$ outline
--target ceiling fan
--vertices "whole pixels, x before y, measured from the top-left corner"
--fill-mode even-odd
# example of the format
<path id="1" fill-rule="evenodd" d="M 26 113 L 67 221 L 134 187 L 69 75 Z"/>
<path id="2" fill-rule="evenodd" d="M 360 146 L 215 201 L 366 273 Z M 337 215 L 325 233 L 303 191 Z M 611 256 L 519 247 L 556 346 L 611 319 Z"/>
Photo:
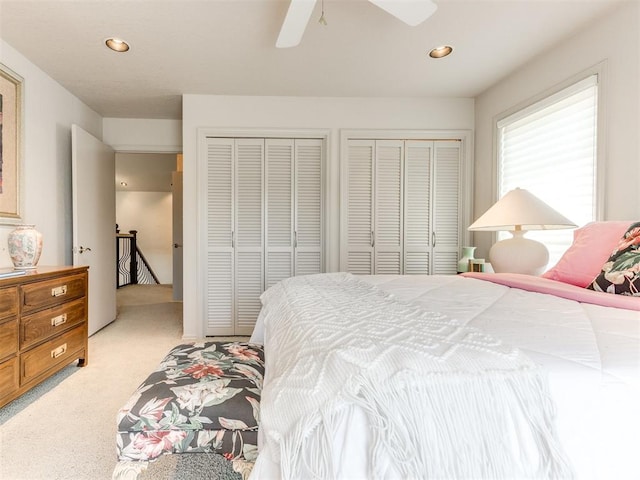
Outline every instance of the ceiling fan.
<path id="1" fill-rule="evenodd" d="M 276 48 L 287 48 L 297 46 L 300 42 L 307 25 L 315 6 L 317 0 L 291 0 L 287 13 L 276 43 Z M 437 6 L 432 0 L 367 0 L 410 26 L 415 26 L 421 23 L 431 16 L 437 10 Z"/>

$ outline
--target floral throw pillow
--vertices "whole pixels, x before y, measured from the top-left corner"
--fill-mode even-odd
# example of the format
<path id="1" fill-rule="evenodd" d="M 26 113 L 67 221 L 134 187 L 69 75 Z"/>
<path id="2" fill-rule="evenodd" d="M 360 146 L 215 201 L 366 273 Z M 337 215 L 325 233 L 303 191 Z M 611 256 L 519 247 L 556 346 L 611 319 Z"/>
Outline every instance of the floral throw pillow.
<path id="1" fill-rule="evenodd" d="M 600 273 L 587 288 L 592 290 L 615 294 L 634 296 L 640 297 L 640 221 L 631 225 L 625 233 L 606 263 L 604 264 Z"/>

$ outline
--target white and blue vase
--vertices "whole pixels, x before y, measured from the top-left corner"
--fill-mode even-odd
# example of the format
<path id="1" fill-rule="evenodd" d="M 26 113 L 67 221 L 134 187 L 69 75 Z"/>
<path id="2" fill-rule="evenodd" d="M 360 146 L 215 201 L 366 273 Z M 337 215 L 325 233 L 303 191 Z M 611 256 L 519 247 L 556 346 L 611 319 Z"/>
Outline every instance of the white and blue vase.
<path id="1" fill-rule="evenodd" d="M 13 231 L 8 234 L 8 248 L 9 254 L 16 270 L 24 270 L 35 269 L 39 260 L 42 251 L 43 241 L 42 233 L 35 229 L 35 225 L 18 225 Z"/>

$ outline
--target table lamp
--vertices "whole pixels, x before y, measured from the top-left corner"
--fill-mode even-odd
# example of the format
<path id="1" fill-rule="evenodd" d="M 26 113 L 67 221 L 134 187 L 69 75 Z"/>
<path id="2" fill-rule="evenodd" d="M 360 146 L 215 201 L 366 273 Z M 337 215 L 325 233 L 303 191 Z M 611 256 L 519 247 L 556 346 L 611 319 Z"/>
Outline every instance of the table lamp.
<path id="1" fill-rule="evenodd" d="M 530 230 L 546 230 L 576 228 L 575 224 L 525 189 L 517 188 L 507 193 L 467 229 L 471 231 L 497 231 L 506 230 L 512 234 L 512 238 L 501 240 L 492 246 L 489 253 L 489 257 L 493 270 L 498 273 L 504 272 L 540 275 L 546 267 L 549 260 L 549 253 L 545 245 L 533 239 L 525 238 L 525 233 Z"/>

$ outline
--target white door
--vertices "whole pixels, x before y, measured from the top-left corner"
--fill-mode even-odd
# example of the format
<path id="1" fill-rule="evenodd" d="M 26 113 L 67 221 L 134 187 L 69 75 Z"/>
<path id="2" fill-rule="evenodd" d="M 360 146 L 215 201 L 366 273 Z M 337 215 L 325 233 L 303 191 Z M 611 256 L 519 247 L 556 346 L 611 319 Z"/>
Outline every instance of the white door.
<path id="1" fill-rule="evenodd" d="M 342 268 L 351 273 L 369 275 L 374 273 L 374 214 L 373 210 L 374 194 L 373 188 L 374 182 L 374 156 L 375 140 L 350 140 L 348 146 L 346 177 L 346 232 L 344 253 L 346 254 L 342 260 Z"/>
<path id="2" fill-rule="evenodd" d="M 435 240 L 431 228 L 431 197 L 433 146 L 434 142 L 428 141 L 415 140 L 405 142 L 405 186 L 404 209 L 404 274 L 431 274 L 431 260 L 432 244 Z"/>
<path id="3" fill-rule="evenodd" d="M 206 182 L 205 213 L 206 241 L 205 280 L 206 304 L 205 335 L 233 335 L 235 314 L 234 299 L 234 206 L 233 202 L 234 194 L 233 168 L 234 162 L 234 139 L 214 138 L 206 138 Z"/>
<path id="4" fill-rule="evenodd" d="M 347 247 L 346 270 L 355 274 L 401 274 L 403 267 L 403 170 L 404 142 L 400 140 L 350 140 L 348 147 L 347 190 Z"/>
<path id="5" fill-rule="evenodd" d="M 93 334 L 114 320 L 116 316 L 116 280 L 115 199 L 115 154 L 111 148 L 76 125 L 72 125 L 72 197 L 73 219 L 73 266 L 89 266 L 89 297 L 88 334 Z"/>
<path id="6" fill-rule="evenodd" d="M 322 148 L 323 144 L 321 139 L 265 139 L 265 241 L 266 249 L 265 288 L 269 288 L 279 281 L 292 276 L 320 273 L 323 267 L 322 258 Z"/>
<path id="7" fill-rule="evenodd" d="M 460 244 L 460 220 L 461 210 L 460 199 L 463 198 L 460 186 L 461 158 L 460 142 L 454 141 L 435 142 L 434 151 L 433 214 L 433 274 L 455 274 L 457 269 L 457 260 Z"/>
<path id="8" fill-rule="evenodd" d="M 403 170 L 404 142 L 400 140 L 376 140 L 375 145 L 375 168 L 374 209 L 374 274 L 402 274 L 403 262 Z"/>
<path id="9" fill-rule="evenodd" d="M 235 314 L 234 335 L 251 335 L 261 307 L 260 296 L 264 290 L 264 238 L 263 227 L 264 139 L 243 138 L 235 140 L 235 172 L 234 201 L 235 225 L 234 236 L 235 270 L 234 274 L 235 286 Z"/>
<path id="10" fill-rule="evenodd" d="M 294 275 L 304 275 L 320 273 L 325 269 L 322 255 L 323 235 L 322 167 L 323 151 L 323 141 L 319 139 L 295 139 L 294 220 L 294 244 L 295 248 L 294 263 Z"/>
<path id="11" fill-rule="evenodd" d="M 264 290 L 281 280 L 296 274 L 309 274 L 322 272 L 322 174 L 323 142 L 319 139 L 207 138 L 204 144 L 202 161 L 207 170 L 203 182 L 203 211 L 206 229 L 205 293 L 206 311 L 205 335 L 251 335 L 261 308 L 260 296 Z"/>
<path id="12" fill-rule="evenodd" d="M 207 249 L 206 274 L 206 300 L 207 304 L 206 335 L 251 335 L 261 306 L 259 298 L 264 289 L 263 191 L 264 139 L 207 138 L 206 144 L 207 190 L 206 209 Z"/>
<path id="13" fill-rule="evenodd" d="M 266 207 L 265 216 L 265 243 L 266 247 L 265 258 L 265 288 L 269 288 L 278 282 L 293 275 L 294 266 L 293 237 L 294 144 L 294 139 L 265 139 L 265 203 Z"/>
<path id="14" fill-rule="evenodd" d="M 173 285 L 172 289 L 174 301 L 183 301 L 183 295 L 183 214 L 182 210 L 183 204 L 183 171 L 176 171 L 172 173 L 172 232 L 173 246 L 172 265 Z"/>

